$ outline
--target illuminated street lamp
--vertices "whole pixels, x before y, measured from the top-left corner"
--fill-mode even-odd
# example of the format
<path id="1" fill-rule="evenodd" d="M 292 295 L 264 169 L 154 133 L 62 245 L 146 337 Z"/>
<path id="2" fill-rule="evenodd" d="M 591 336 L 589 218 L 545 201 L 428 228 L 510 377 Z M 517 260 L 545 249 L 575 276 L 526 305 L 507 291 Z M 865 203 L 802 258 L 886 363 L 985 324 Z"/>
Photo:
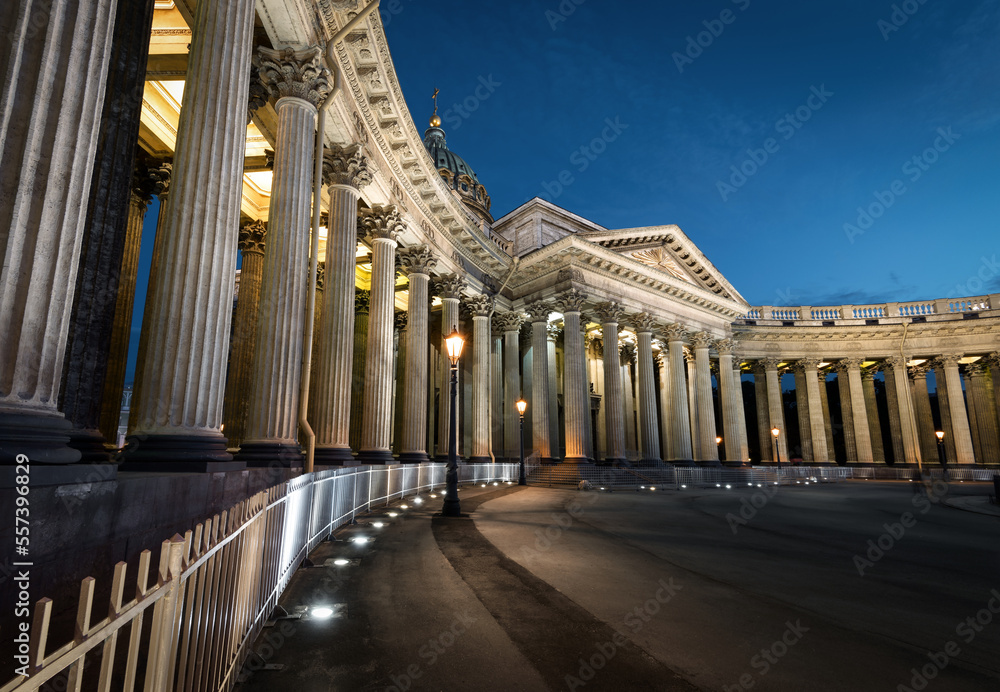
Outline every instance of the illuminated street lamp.
<path id="1" fill-rule="evenodd" d="M 943 439 L 946 434 L 942 431 L 936 431 L 935 434 L 937 438 L 937 442 L 939 454 L 941 461 L 942 465 L 946 465 L 947 462 L 945 448 L 944 449 Z"/>
<path id="2" fill-rule="evenodd" d="M 523 434 L 524 415 L 527 407 L 527 403 L 524 399 L 520 399 L 514 404 L 519 414 L 520 426 L 520 437 L 519 460 L 519 478 L 518 485 L 526 485 L 524 449 Z"/>
<path id="3" fill-rule="evenodd" d="M 780 453 L 778 446 L 778 439 L 780 431 L 777 427 L 773 427 L 771 430 L 774 442 L 774 449 L 778 468 L 780 469 L 781 466 Z"/>
<path id="4" fill-rule="evenodd" d="M 442 510 L 442 516 L 456 517 L 461 516 L 460 503 L 458 498 L 457 463 L 457 432 L 456 428 L 458 368 L 458 364 L 465 342 L 456 329 L 445 340 L 451 375 L 449 455 L 446 476 L 446 492 Z"/>

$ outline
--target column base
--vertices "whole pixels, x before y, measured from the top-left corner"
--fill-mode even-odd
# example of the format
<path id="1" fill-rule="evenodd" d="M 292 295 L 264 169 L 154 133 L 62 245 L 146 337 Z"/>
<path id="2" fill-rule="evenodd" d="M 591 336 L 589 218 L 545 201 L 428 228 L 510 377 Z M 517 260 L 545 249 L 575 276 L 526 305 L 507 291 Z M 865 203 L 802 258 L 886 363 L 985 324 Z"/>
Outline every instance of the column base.
<path id="1" fill-rule="evenodd" d="M 664 460 L 665 462 L 673 465 L 677 467 L 685 468 L 696 467 L 699 465 L 691 459 L 673 459 L 671 460 Z"/>
<path id="2" fill-rule="evenodd" d="M 721 467 L 722 465 L 719 460 L 715 459 L 716 460 L 705 460 L 697 462 L 697 466 L 702 467 Z"/>
<path id="3" fill-rule="evenodd" d="M 235 456 L 235 460 L 245 462 L 247 467 L 270 467 L 295 468 L 304 466 L 304 456 L 299 445 L 273 442 L 250 442 L 242 444 L 239 451 Z"/>
<path id="4" fill-rule="evenodd" d="M 486 464 L 493 463 L 489 456 L 474 456 L 469 458 L 468 463 L 475 464 Z"/>
<path id="5" fill-rule="evenodd" d="M 221 433 L 199 434 L 140 434 L 128 436 L 123 454 L 125 471 L 189 471 L 212 472 L 246 468 L 245 462 L 235 462 L 232 455 L 227 451 L 228 441 Z"/>
<path id="6" fill-rule="evenodd" d="M 314 465 L 334 466 L 355 465 L 355 459 L 349 447 L 316 447 L 314 451 Z"/>
<path id="7" fill-rule="evenodd" d="M 424 452 L 404 452 L 399 454 L 398 461 L 399 463 L 408 464 L 416 464 L 429 462 L 430 460 L 429 456 Z"/>
<path id="8" fill-rule="evenodd" d="M 562 461 L 558 458 L 548 457 L 541 457 L 539 463 L 542 465 L 559 465 Z"/>
<path id="9" fill-rule="evenodd" d="M 73 426 L 59 413 L 7 413 L 0 413 L 0 465 L 14 465 L 18 455 L 26 455 L 32 464 L 72 464 L 78 462 L 81 457 L 80 451 L 69 446 Z"/>
<path id="10" fill-rule="evenodd" d="M 606 457 L 601 463 L 601 465 L 608 466 L 622 466 L 629 465 L 627 461 L 623 456 L 622 458 Z"/>
<path id="11" fill-rule="evenodd" d="M 395 460 L 390 450 L 382 449 L 375 449 L 373 450 L 361 450 L 358 452 L 357 459 L 358 464 L 377 465 L 387 465 L 394 464 Z"/>
<path id="12" fill-rule="evenodd" d="M 98 430 L 73 429 L 70 435 L 69 446 L 81 452 L 81 463 L 110 463 L 113 458 L 113 452 L 110 452 L 103 436 Z"/>
<path id="13" fill-rule="evenodd" d="M 562 464 L 571 465 L 594 465 L 594 460 L 586 457 L 567 457 L 562 460 Z"/>

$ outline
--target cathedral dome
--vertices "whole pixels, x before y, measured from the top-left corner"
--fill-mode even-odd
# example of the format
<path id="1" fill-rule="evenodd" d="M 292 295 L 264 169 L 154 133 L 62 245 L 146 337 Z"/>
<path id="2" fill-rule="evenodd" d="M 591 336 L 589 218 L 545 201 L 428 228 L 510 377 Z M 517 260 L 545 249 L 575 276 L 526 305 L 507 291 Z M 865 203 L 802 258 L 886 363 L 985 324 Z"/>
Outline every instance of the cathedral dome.
<path id="1" fill-rule="evenodd" d="M 491 200 L 485 188 L 479 181 L 474 171 L 463 158 L 448 149 L 444 131 L 440 126 L 440 119 L 435 113 L 430 122 L 430 127 L 425 131 L 423 143 L 427 151 L 447 185 L 458 194 L 462 201 L 476 216 L 490 224 L 494 223 L 490 212 Z"/>

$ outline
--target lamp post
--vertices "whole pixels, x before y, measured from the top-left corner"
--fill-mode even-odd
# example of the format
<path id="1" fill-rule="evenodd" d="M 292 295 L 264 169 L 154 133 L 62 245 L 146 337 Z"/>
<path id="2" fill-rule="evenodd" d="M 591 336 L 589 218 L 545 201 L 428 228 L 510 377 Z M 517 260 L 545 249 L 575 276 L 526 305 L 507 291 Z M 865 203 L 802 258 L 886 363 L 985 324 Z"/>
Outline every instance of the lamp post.
<path id="1" fill-rule="evenodd" d="M 457 441 L 456 418 L 457 400 L 458 364 L 465 342 L 456 329 L 445 340 L 450 366 L 451 379 L 450 406 L 449 449 L 448 465 L 446 475 L 446 491 L 442 511 L 442 516 L 456 517 L 461 516 L 460 504 L 458 496 L 457 461 Z"/>
<path id="2" fill-rule="evenodd" d="M 718 450 L 720 450 L 723 439 L 721 436 L 716 436 L 715 441 L 716 439 L 717 450 L 720 454 L 721 457 L 721 452 Z"/>
<path id="3" fill-rule="evenodd" d="M 526 481 L 525 468 L 524 449 L 523 432 L 524 416 L 527 406 L 527 401 L 520 399 L 514 404 L 519 414 L 520 426 L 519 466 L 519 478 L 518 485 L 527 485 Z"/>
<path id="4" fill-rule="evenodd" d="M 781 466 L 780 453 L 777 441 L 780 431 L 777 427 L 771 428 L 771 433 L 773 437 L 774 443 L 775 456 L 777 461 L 777 467 L 780 469 Z"/>
<path id="5" fill-rule="evenodd" d="M 941 462 L 942 466 L 944 466 L 947 464 L 946 453 L 943 442 L 944 435 L 946 434 L 942 431 L 936 431 L 935 435 L 937 439 L 937 443 L 939 454 L 939 458 Z"/>

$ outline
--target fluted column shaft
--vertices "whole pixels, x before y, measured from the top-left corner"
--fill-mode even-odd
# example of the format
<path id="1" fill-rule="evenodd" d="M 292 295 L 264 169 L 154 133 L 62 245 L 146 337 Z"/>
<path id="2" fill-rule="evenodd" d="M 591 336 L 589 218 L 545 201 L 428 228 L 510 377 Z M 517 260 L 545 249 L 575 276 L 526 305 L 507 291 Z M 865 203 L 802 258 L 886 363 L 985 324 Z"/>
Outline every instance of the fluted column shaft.
<path id="1" fill-rule="evenodd" d="M 943 445 L 945 458 L 950 462 L 954 462 L 956 455 L 955 438 L 952 428 L 951 416 L 952 412 L 949 403 L 949 391 L 946 385 L 946 377 L 943 371 L 943 364 L 939 360 L 933 363 L 936 388 L 936 395 L 941 423 L 941 430 L 945 433 Z M 938 458 L 938 451 L 936 447 L 934 458 Z"/>
<path id="2" fill-rule="evenodd" d="M 364 415 L 364 400 L 363 396 L 369 328 L 369 319 L 371 291 L 359 288 L 355 291 L 354 340 L 352 355 L 351 380 L 351 389 L 353 393 L 350 404 L 349 443 L 352 450 L 357 451 L 361 448 L 362 428 L 362 423 Z"/>
<path id="3" fill-rule="evenodd" d="M 853 412 L 853 405 L 850 387 L 848 371 L 846 367 L 838 363 L 837 367 L 837 383 L 839 395 L 847 464 L 858 462 L 858 452 L 855 433 L 855 420 Z"/>
<path id="4" fill-rule="evenodd" d="M 393 341 L 395 282 L 395 259 L 398 235 L 402 230 L 402 222 L 394 208 L 376 205 L 362 213 L 358 231 L 364 231 L 372 246 L 371 296 L 364 380 L 364 412 L 362 420 L 362 433 L 358 459 L 362 463 L 392 463 L 391 442 L 392 383 L 393 377 Z"/>
<path id="5" fill-rule="evenodd" d="M 504 384 L 503 347 L 504 331 L 496 324 L 494 318 L 491 322 L 491 346 L 490 353 L 491 365 L 489 386 L 490 390 L 491 408 L 490 416 L 491 424 L 491 443 L 494 460 L 502 460 L 505 456 L 504 424 L 506 416 L 504 409 Z"/>
<path id="6" fill-rule="evenodd" d="M 952 434 L 955 448 L 955 457 L 948 460 L 961 464 L 975 463 L 971 434 L 958 366 L 959 356 L 948 355 L 941 357 L 948 400 L 946 404 L 950 414 Z"/>
<path id="7" fill-rule="evenodd" d="M 415 463 L 428 461 L 427 446 L 428 355 L 429 333 L 429 278 L 430 261 L 428 252 L 428 260 L 410 265 L 407 328 L 407 342 L 405 372 L 402 440 L 400 448 L 400 462 Z M 407 253 L 402 253 L 400 258 L 407 257 Z"/>
<path id="8" fill-rule="evenodd" d="M 685 353 L 687 393 L 688 397 L 689 423 L 690 434 L 692 443 L 692 455 L 695 460 L 703 459 L 701 447 L 700 408 L 698 400 L 698 391 L 696 358 L 692 350 Z"/>
<path id="9" fill-rule="evenodd" d="M 960 378 L 962 382 L 964 390 L 967 394 L 965 400 L 970 427 L 970 431 L 973 444 L 974 456 L 975 460 L 980 460 L 984 457 L 978 421 L 979 413 L 977 409 L 975 397 L 973 396 L 971 380 L 966 367 L 965 371 L 960 371 Z"/>
<path id="10" fill-rule="evenodd" d="M 139 257 L 143 228 L 148 201 L 137 191 L 133 189 L 130 199 L 121 267 L 114 310 L 114 315 L 102 396 L 99 427 L 102 436 L 108 445 L 117 447 L 125 378 L 127 366 Z M 164 178 L 169 174 L 169 167 L 165 167 L 162 173 Z M 159 208 L 162 213 L 162 202 Z"/>
<path id="11" fill-rule="evenodd" d="M 761 457 L 761 461 L 774 461 L 773 444 L 770 431 L 770 416 L 768 402 L 768 394 L 766 374 L 764 367 L 759 363 L 753 367 L 759 445 Z"/>
<path id="12" fill-rule="evenodd" d="M 802 458 L 804 462 L 815 462 L 812 442 L 810 416 L 811 411 L 808 397 L 806 380 L 812 373 L 805 370 L 802 366 L 798 365 L 792 368 L 794 374 L 796 405 Z"/>
<path id="13" fill-rule="evenodd" d="M 479 295 L 467 300 L 467 306 L 473 321 L 472 350 L 472 390 L 471 413 L 472 434 L 469 461 L 473 463 L 486 463 L 490 461 L 489 451 L 490 409 L 491 403 L 489 389 L 491 330 L 489 314 L 492 310 L 492 300 L 485 296 Z"/>
<path id="14" fill-rule="evenodd" d="M 546 354 L 547 358 L 548 386 L 549 428 L 549 434 L 551 457 L 555 460 L 561 458 L 562 454 L 560 439 L 563 432 L 559 425 L 558 412 L 558 395 L 559 391 L 558 380 L 558 368 L 556 354 L 556 343 L 557 335 L 560 330 L 556 325 L 549 324 L 547 328 Z"/>
<path id="15" fill-rule="evenodd" d="M 813 460 L 817 463 L 826 463 L 831 462 L 825 429 L 823 408 L 821 394 L 821 387 L 825 388 L 825 377 L 822 373 L 817 371 L 818 361 L 804 361 L 800 363 L 803 369 L 803 379 L 808 409 L 808 427 L 800 429 L 800 434 L 804 436 L 809 435 Z"/>
<path id="16" fill-rule="evenodd" d="M 738 456 L 740 461 L 749 462 L 750 460 L 746 416 L 744 402 L 742 380 L 742 371 L 741 364 L 738 359 L 734 359 L 733 368 L 733 380 L 736 388 L 735 393 L 735 399 L 737 414 L 737 423 L 739 434 L 739 451 Z"/>
<path id="17" fill-rule="evenodd" d="M 7 69 L 0 101 L 0 247 L 0 407 L 0 464 L 14 464 L 18 454 L 26 454 L 32 463 L 73 463 L 81 454 L 67 446 L 71 426 L 58 408 L 79 259 L 100 124 L 116 7 L 114 0 L 67 4 L 38 0 L 23 0 L 0 14 L 0 30 L 5 36 L 0 62 Z M 35 23 L 44 18 L 43 32 Z"/>
<path id="18" fill-rule="evenodd" d="M 674 459 L 673 444 L 670 429 L 670 408 L 671 404 L 669 368 L 669 354 L 668 347 L 665 343 L 657 358 L 657 362 L 659 366 L 659 377 L 658 384 L 660 403 L 661 452 L 664 459 Z"/>
<path id="19" fill-rule="evenodd" d="M 626 449 L 626 457 L 631 460 L 637 458 L 639 453 L 639 447 L 638 432 L 636 428 L 636 403 L 634 393 L 634 386 L 632 374 L 632 366 L 635 353 L 635 348 L 633 344 L 626 342 L 620 345 L 620 362 L 622 385 L 622 392 L 624 407 L 624 414 Z"/>
<path id="20" fill-rule="evenodd" d="M 606 447 L 605 462 L 610 463 L 620 463 L 626 460 L 623 386 L 621 376 L 620 356 L 618 344 L 619 326 L 617 319 L 605 319 L 602 321 L 603 349 L 604 391 L 602 405 L 604 411 L 606 432 Z"/>
<path id="21" fill-rule="evenodd" d="M 970 397 L 974 400 L 977 413 L 977 424 L 983 452 L 978 463 L 995 464 L 1000 463 L 1000 433 L 998 433 L 996 403 L 993 397 L 993 388 L 990 374 L 982 360 L 970 366 Z"/>
<path id="22" fill-rule="evenodd" d="M 939 460 L 932 412 L 927 381 L 927 366 L 917 366 L 912 371 L 912 391 L 919 444 L 922 459 L 926 463 Z"/>
<path id="23" fill-rule="evenodd" d="M 742 393 L 737 389 L 733 366 L 733 355 L 729 349 L 719 346 L 719 381 L 722 409 L 725 457 L 729 461 L 738 461 L 742 459 L 741 454 L 739 419 L 739 403 L 737 397 L 741 397 Z"/>
<path id="24" fill-rule="evenodd" d="M 667 334 L 669 355 L 669 364 L 671 407 L 670 415 L 673 461 L 689 461 L 693 460 L 688 403 L 688 389 L 685 376 L 686 368 L 684 356 L 684 347 L 681 334 L 668 330 Z"/>
<path id="25" fill-rule="evenodd" d="M 450 435 L 458 433 L 461 429 L 461 413 L 457 401 L 455 413 L 455 432 L 450 428 L 450 395 L 451 389 L 450 380 L 451 376 L 444 339 L 454 331 L 458 330 L 459 323 L 460 301 L 457 293 L 442 296 L 441 329 L 441 371 L 442 379 L 439 399 L 438 440 L 436 454 L 438 459 L 447 459 Z M 461 456 L 462 449 L 459 443 L 457 453 Z M 461 378 L 461 367 L 458 374 Z"/>
<path id="26" fill-rule="evenodd" d="M 828 453 L 831 462 L 835 461 L 835 451 L 833 429 L 833 420 L 830 410 L 828 386 L 828 371 L 819 370 L 818 375 L 818 380 L 824 427 Z"/>
<path id="27" fill-rule="evenodd" d="M 532 371 L 532 435 L 533 445 L 542 463 L 551 462 L 553 454 L 551 449 L 549 411 L 549 376 L 547 316 L 533 315 L 532 326 L 532 348 L 533 352 Z"/>
<path id="28" fill-rule="evenodd" d="M 186 460 L 204 469 L 231 459 L 220 429 L 233 295 L 245 135 L 246 110 L 254 16 L 254 0 L 236 0 L 225 3 L 197 3 L 193 40 L 188 58 L 185 97 L 178 128 L 170 203 L 162 232 L 161 266 L 150 289 L 154 299 L 143 329 L 157 336 L 149 339 L 141 389 L 133 396 L 137 425 L 131 437 L 135 444 L 127 451 L 129 461 L 167 461 L 178 470 Z"/>
<path id="29" fill-rule="evenodd" d="M 659 428 L 657 419 L 656 390 L 653 368 L 651 324 L 649 330 L 637 331 L 637 371 L 639 403 L 638 408 L 640 436 L 640 461 L 644 464 L 654 464 L 661 461 Z"/>
<path id="30" fill-rule="evenodd" d="M 590 462 L 586 440 L 586 428 L 590 425 L 589 394 L 586 390 L 586 369 L 583 334 L 580 330 L 580 311 L 578 306 L 574 309 L 564 312 L 564 344 L 565 354 L 564 405 L 566 450 L 565 462 L 573 464 Z"/>
<path id="31" fill-rule="evenodd" d="M 718 461 L 719 457 L 716 430 L 712 382 L 709 355 L 709 338 L 707 334 L 695 340 L 695 364 L 697 383 L 697 399 L 699 412 L 698 416 L 701 459 L 709 461 Z"/>
<path id="32" fill-rule="evenodd" d="M 245 441 L 241 443 L 239 458 L 251 465 L 266 465 L 277 460 L 283 466 L 300 466 L 302 462 L 297 436 L 297 424 L 306 297 L 313 158 L 313 137 L 317 108 L 311 101 L 295 97 L 282 97 L 275 103 L 278 119 L 268 227 L 268 251 L 264 257 L 252 381 Z"/>
<path id="33" fill-rule="evenodd" d="M 778 360 L 768 359 L 764 361 L 767 390 L 769 420 L 771 428 L 778 428 L 777 447 L 780 461 L 785 462 L 789 461 L 787 441 L 787 428 L 784 421 L 784 415 L 780 376 L 777 371 Z M 771 436 L 770 429 L 767 434 Z"/>
<path id="34" fill-rule="evenodd" d="M 880 463 L 885 463 L 885 455 L 881 432 L 881 426 L 874 386 L 874 371 L 865 369 L 861 374 L 864 401 L 873 460 Z"/>
<path id="35" fill-rule="evenodd" d="M 906 456 L 902 440 L 902 417 L 901 404 L 897 390 L 894 368 L 890 365 L 884 364 L 882 368 L 884 377 L 891 442 L 895 462 L 904 463 Z"/>
<path id="36" fill-rule="evenodd" d="M 915 408 L 906 368 L 906 361 L 902 358 L 887 359 L 886 380 L 888 388 L 890 381 L 890 372 L 892 380 L 892 388 L 895 394 L 895 399 L 890 401 L 890 405 L 894 404 L 898 412 L 902 451 L 901 456 L 897 456 L 897 461 L 904 461 L 908 463 L 917 463 L 923 458 L 921 450 Z M 924 388 L 924 397 L 927 398 L 926 382 Z M 927 401 L 927 409 L 929 414 L 929 401 Z"/>
<path id="37" fill-rule="evenodd" d="M 264 254 L 266 230 L 262 222 L 257 221 L 246 225 L 240 230 L 239 245 L 242 255 L 239 290 L 235 315 L 229 367 L 227 375 L 223 414 L 224 431 L 231 447 L 239 447 L 245 438 L 249 404 L 252 394 L 253 368 L 264 261 Z"/>
<path id="38" fill-rule="evenodd" d="M 873 463 L 874 459 L 872 447 L 871 437 L 861 376 L 860 361 L 847 361 L 847 380 L 849 388 L 855 440 L 857 454 L 856 461 L 860 463 Z"/>
<path id="39" fill-rule="evenodd" d="M 510 317 L 503 323 L 504 363 L 504 456 L 509 459 L 518 458 L 519 450 L 519 422 L 515 404 L 521 397 L 520 366 L 520 348 L 519 344 L 520 318 L 516 313 L 507 313 Z"/>

